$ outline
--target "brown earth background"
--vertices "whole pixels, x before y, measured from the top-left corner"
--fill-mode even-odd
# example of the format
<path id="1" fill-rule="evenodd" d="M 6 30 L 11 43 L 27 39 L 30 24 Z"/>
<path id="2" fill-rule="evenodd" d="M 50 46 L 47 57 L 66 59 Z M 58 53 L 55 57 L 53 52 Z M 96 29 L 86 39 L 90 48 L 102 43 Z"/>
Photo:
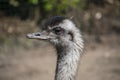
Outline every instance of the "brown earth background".
<path id="1" fill-rule="evenodd" d="M 37 40 L 30 40 L 26 38 L 26 34 L 30 32 L 32 32 L 39 31 L 41 27 L 44 22 L 48 17 L 61 14 L 54 13 L 43 15 L 43 13 L 39 14 L 39 17 L 35 12 L 35 14 L 24 17 L 26 15 L 27 11 L 24 7 L 27 5 L 28 8 L 32 6 L 29 5 L 25 3 L 21 5 L 24 6 L 19 8 L 25 13 L 20 12 L 23 15 L 16 15 L 15 12 L 19 12 L 20 11 L 12 11 L 11 7 L 6 6 L 6 4 L 8 5 L 7 0 L 1 0 L 0 3 L 0 80 L 54 80 L 55 71 L 56 63 L 56 52 L 53 46 L 50 44 L 46 42 Z M 66 12 L 62 14 L 63 15 L 69 17 L 74 16 L 73 20 L 77 26 L 81 29 L 82 34 L 85 41 L 85 48 L 83 54 L 81 58 L 81 64 L 79 65 L 79 69 L 77 77 L 77 80 L 120 80 L 120 0 L 85 0 L 88 1 L 87 6 L 82 9 L 78 8 L 80 7 L 75 8 L 71 8 L 66 11 Z M 9 12 L 13 12 L 12 13 L 12 15 L 8 14 Z M 36 6 L 39 6 L 39 4 L 32 8 L 36 8 Z M 34 12 L 33 9 L 30 8 L 31 11 Z"/>

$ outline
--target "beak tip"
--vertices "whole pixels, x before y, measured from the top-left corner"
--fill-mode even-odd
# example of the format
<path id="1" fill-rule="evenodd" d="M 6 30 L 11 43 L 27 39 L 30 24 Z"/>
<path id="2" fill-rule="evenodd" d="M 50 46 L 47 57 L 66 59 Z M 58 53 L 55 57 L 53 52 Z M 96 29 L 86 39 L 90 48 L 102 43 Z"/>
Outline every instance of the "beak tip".
<path id="1" fill-rule="evenodd" d="M 31 34 L 30 33 L 26 35 L 27 38 L 31 38 Z"/>

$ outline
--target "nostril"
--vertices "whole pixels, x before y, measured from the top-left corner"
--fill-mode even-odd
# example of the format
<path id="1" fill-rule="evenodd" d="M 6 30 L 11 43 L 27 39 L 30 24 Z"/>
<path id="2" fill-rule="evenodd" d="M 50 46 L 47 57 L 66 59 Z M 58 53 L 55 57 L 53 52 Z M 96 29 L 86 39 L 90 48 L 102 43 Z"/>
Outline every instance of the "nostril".
<path id="1" fill-rule="evenodd" d="M 35 34 L 35 36 L 40 36 L 40 34 Z"/>

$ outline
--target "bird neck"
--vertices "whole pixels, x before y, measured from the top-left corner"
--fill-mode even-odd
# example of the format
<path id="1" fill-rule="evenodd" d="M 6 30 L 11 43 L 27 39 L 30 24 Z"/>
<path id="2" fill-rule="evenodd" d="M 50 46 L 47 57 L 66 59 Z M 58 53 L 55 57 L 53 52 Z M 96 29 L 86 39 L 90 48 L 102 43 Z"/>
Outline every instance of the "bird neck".
<path id="1" fill-rule="evenodd" d="M 62 47 L 64 46 L 57 46 L 57 56 L 58 54 L 57 58 L 57 62 L 56 71 L 55 80 L 75 80 L 76 73 L 78 68 L 78 66 L 80 55 L 79 51 L 81 50 L 77 49 L 75 45 L 68 45 L 66 46 Z"/>

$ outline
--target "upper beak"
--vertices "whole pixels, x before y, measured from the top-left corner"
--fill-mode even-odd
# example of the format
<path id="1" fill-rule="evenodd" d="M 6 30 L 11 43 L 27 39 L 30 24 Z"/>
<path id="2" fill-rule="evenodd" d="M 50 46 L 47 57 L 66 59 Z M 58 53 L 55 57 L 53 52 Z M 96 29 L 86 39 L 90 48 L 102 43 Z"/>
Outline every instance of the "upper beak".
<path id="1" fill-rule="evenodd" d="M 47 33 L 47 32 L 44 31 L 42 32 L 31 33 L 27 34 L 27 38 L 34 39 L 38 39 L 45 40 L 49 39 L 49 37 Z"/>

